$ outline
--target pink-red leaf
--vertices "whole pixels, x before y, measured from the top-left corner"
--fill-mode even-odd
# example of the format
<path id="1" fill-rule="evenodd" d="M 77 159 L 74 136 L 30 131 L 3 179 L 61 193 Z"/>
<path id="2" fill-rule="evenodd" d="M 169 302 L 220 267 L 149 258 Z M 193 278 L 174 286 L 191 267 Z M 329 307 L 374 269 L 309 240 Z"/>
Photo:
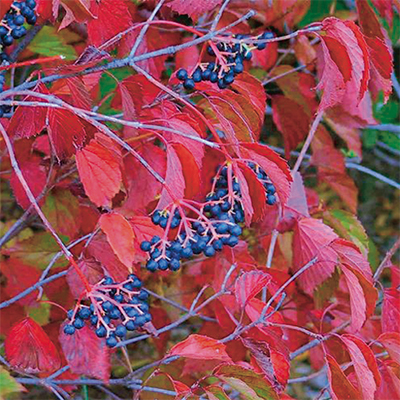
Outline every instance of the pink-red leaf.
<path id="1" fill-rule="evenodd" d="M 380 384 L 381 378 L 374 354 L 370 348 L 360 339 L 353 335 L 345 334 L 340 336 L 341 339 L 346 346 L 354 367 L 359 389 L 363 396 L 363 400 L 374 400 L 374 393 Z"/>
<path id="2" fill-rule="evenodd" d="M 339 365 L 333 357 L 328 354 L 327 353 L 326 358 L 328 369 L 328 375 L 329 381 L 331 388 L 331 392 L 333 396 L 333 400 L 352 400 L 359 399 L 362 397 L 358 391 L 349 380 L 343 372 Z"/>
<path id="3" fill-rule="evenodd" d="M 165 180 L 166 186 L 169 188 L 164 187 L 162 191 L 160 200 L 158 206 L 161 210 L 174 200 L 170 195 L 173 193 L 176 198 L 180 199 L 184 197 L 185 187 L 185 179 L 183 173 L 182 165 L 179 157 L 174 147 L 169 145 L 167 148 L 167 164 Z"/>
<path id="4" fill-rule="evenodd" d="M 271 279 L 270 275 L 265 273 L 261 271 L 250 271 L 252 272 L 247 272 L 240 276 L 235 282 L 235 294 L 236 300 L 240 307 L 244 307 L 247 303 L 249 301 L 257 295 L 263 288 L 267 286 Z"/>
<path id="5" fill-rule="evenodd" d="M 377 340 L 386 348 L 392 360 L 400 364 L 400 333 L 396 332 L 387 332 L 380 335 Z"/>
<path id="6" fill-rule="evenodd" d="M 104 339 L 100 339 L 91 328 L 85 326 L 81 329 L 76 331 L 73 335 L 68 335 L 64 333 L 63 328 L 65 324 L 63 324 L 60 329 L 59 340 L 64 353 L 72 372 L 76 374 L 89 376 L 100 379 L 107 382 L 110 375 L 110 353 Z"/>
<path id="7" fill-rule="evenodd" d="M 382 332 L 400 332 L 400 294 L 398 290 L 392 288 L 384 290 L 384 297 L 382 309 L 382 317 L 381 321 L 382 325 Z"/>
<path id="8" fill-rule="evenodd" d="M 92 6 L 90 10 L 92 14 L 96 15 L 97 18 L 90 20 L 88 24 L 88 35 L 90 43 L 97 47 L 104 43 L 111 38 L 120 32 L 130 27 L 132 20 L 126 2 L 122 0 L 103 0 L 100 2 L 91 2 Z"/>
<path id="9" fill-rule="evenodd" d="M 60 368 L 61 362 L 59 354 L 55 346 L 41 327 L 35 321 L 28 317 L 13 327 L 7 336 L 5 342 L 5 352 L 7 360 L 14 369 L 26 373 L 33 373 L 52 372 Z"/>
<path id="10" fill-rule="evenodd" d="M 134 245 L 134 240 L 135 236 L 131 225 L 121 214 L 115 213 L 108 214 L 103 214 L 99 220 L 99 224 L 101 228 L 106 235 L 109 243 L 121 262 L 130 270 L 131 272 L 135 254 Z"/>
<path id="11" fill-rule="evenodd" d="M 242 148 L 247 150 L 249 159 L 251 159 L 261 167 L 266 173 L 275 187 L 280 201 L 284 206 L 290 194 L 290 183 L 293 181 L 286 161 L 275 152 L 266 146 L 256 143 L 241 143 Z"/>
<path id="12" fill-rule="evenodd" d="M 47 178 L 44 168 L 40 165 L 41 159 L 38 157 L 34 156 L 20 163 L 20 169 L 23 176 L 35 198 L 40 194 L 41 194 L 46 184 Z M 15 172 L 13 171 L 10 181 L 11 187 L 13 191 L 15 197 L 18 203 L 22 208 L 27 209 L 31 204 Z"/>
<path id="13" fill-rule="evenodd" d="M 86 147 L 76 153 L 76 161 L 80 178 L 82 182 L 86 193 L 93 203 L 99 206 L 109 206 L 112 198 L 119 191 L 122 179 L 120 167 L 121 160 L 119 154 L 106 147 L 104 144 L 96 140 L 92 140 Z"/>
<path id="14" fill-rule="evenodd" d="M 215 339 L 205 336 L 194 334 L 192 334 L 185 340 L 175 345 L 170 351 L 170 355 L 178 355 L 184 357 L 193 359 L 212 360 L 217 360 L 229 362 L 231 360 L 226 351 L 226 346 Z"/>
<path id="15" fill-rule="evenodd" d="M 299 276 L 298 281 L 303 290 L 311 295 L 316 287 L 332 275 L 335 269 L 338 259 L 336 252 L 329 247 L 329 244 L 338 237 L 332 229 L 319 220 L 311 218 L 302 218 L 296 222 L 294 230 L 293 241 L 293 266 L 295 271 L 297 271 L 315 257 L 319 257 L 317 263 L 304 272 Z"/>
<path id="16" fill-rule="evenodd" d="M 188 14 L 192 19 L 196 19 L 204 13 L 213 9 L 223 1 L 221 0 L 173 0 L 167 4 L 174 11 L 180 14 Z"/>
<path id="17" fill-rule="evenodd" d="M 48 116 L 48 131 L 50 139 L 54 147 L 55 152 L 58 158 L 61 159 L 73 155 L 77 149 L 81 148 L 86 137 L 86 131 L 80 119 L 74 114 L 69 111 L 57 109 L 49 109 Z"/>

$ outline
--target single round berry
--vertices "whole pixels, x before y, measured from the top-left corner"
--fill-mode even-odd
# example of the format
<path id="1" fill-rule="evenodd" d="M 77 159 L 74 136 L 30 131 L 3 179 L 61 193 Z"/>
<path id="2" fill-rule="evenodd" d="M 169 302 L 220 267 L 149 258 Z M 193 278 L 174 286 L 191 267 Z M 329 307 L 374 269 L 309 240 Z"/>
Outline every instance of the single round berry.
<path id="1" fill-rule="evenodd" d="M 69 319 L 71 320 L 73 316 L 74 312 L 74 310 L 70 309 L 72 310 L 68 310 L 67 315 L 68 319 Z"/>
<path id="2" fill-rule="evenodd" d="M 5 26 L 0 26 L 0 37 L 4 37 L 9 31 Z"/>
<path id="3" fill-rule="evenodd" d="M 152 317 L 150 313 L 145 313 L 144 315 L 144 319 L 146 322 L 150 322 L 152 319 Z"/>
<path id="4" fill-rule="evenodd" d="M 146 269 L 151 272 L 155 272 L 158 268 L 158 264 L 157 262 L 153 260 L 149 260 L 146 265 Z"/>
<path id="5" fill-rule="evenodd" d="M 242 232 L 242 228 L 238 225 L 232 225 L 229 230 L 232 235 L 235 236 L 239 236 Z"/>
<path id="6" fill-rule="evenodd" d="M 270 205 L 274 205 L 276 203 L 276 199 L 275 195 L 269 194 L 267 196 L 267 204 Z"/>
<path id="7" fill-rule="evenodd" d="M 164 271 L 168 269 L 168 261 L 165 259 L 160 259 L 158 262 L 158 266 L 160 270 Z"/>
<path id="8" fill-rule="evenodd" d="M 85 323 L 83 319 L 79 318 L 75 318 L 74 323 L 73 321 L 73 325 L 76 329 L 80 329 L 84 327 Z"/>
<path id="9" fill-rule="evenodd" d="M 211 257 L 215 255 L 215 250 L 213 246 L 206 246 L 203 252 L 206 257 Z"/>
<path id="10" fill-rule="evenodd" d="M 106 301 L 104 302 L 103 302 L 102 306 L 103 310 L 107 312 L 111 311 L 114 307 L 113 305 L 110 301 Z"/>
<path id="11" fill-rule="evenodd" d="M 138 296 L 137 296 L 139 299 L 144 301 L 148 299 L 149 295 L 148 292 L 144 291 L 146 290 L 141 290 Z"/>
<path id="12" fill-rule="evenodd" d="M 78 313 L 80 318 L 85 319 L 89 319 L 90 315 L 91 317 L 91 313 L 90 309 L 85 307 L 86 308 L 81 308 Z"/>
<path id="13" fill-rule="evenodd" d="M 112 278 L 110 277 L 106 277 L 103 282 L 103 285 L 112 285 L 114 282 Z"/>
<path id="14" fill-rule="evenodd" d="M 169 267 L 171 271 L 176 271 L 180 269 L 180 261 L 177 259 L 173 258 L 173 260 L 172 258 L 169 264 Z"/>
<path id="15" fill-rule="evenodd" d="M 223 247 L 223 242 L 219 239 L 217 240 L 215 240 L 212 245 L 216 251 L 221 251 Z"/>
<path id="16" fill-rule="evenodd" d="M 225 82 L 224 78 L 220 78 L 220 80 L 219 78 L 217 84 L 220 89 L 224 89 L 228 86 L 227 85 Z"/>
<path id="17" fill-rule="evenodd" d="M 220 223 L 216 228 L 216 232 L 220 234 L 223 234 L 227 232 L 229 228 L 229 225 L 225 223 Z"/>
<path id="18" fill-rule="evenodd" d="M 111 319 L 115 319 L 115 320 L 120 318 L 121 317 L 121 313 L 119 309 L 117 308 L 113 308 L 108 314 L 108 315 Z"/>
<path id="19" fill-rule="evenodd" d="M 125 326 L 128 331 L 134 331 L 137 327 L 137 326 L 133 320 L 128 320 L 130 321 L 126 322 Z"/>
<path id="20" fill-rule="evenodd" d="M 267 184 L 266 191 L 267 189 L 267 193 L 271 195 L 275 194 L 276 190 L 274 185 L 272 184 Z"/>
<path id="21" fill-rule="evenodd" d="M 72 335 L 74 334 L 76 329 L 75 328 L 73 325 L 69 324 L 67 324 L 66 326 L 65 324 L 63 331 L 64 329 L 64 333 L 68 335 Z"/>
<path id="22" fill-rule="evenodd" d="M 137 316 L 135 320 L 135 324 L 138 326 L 142 326 L 146 323 L 146 319 L 144 315 L 144 314 Z"/>
<path id="23" fill-rule="evenodd" d="M 151 244 L 153 245 L 157 243 L 161 240 L 159 236 L 155 235 L 157 236 L 154 236 L 151 240 Z"/>
<path id="24" fill-rule="evenodd" d="M 213 71 L 210 76 L 210 82 L 215 83 L 218 81 L 218 73 L 215 71 Z"/>
<path id="25" fill-rule="evenodd" d="M 126 336 L 127 331 L 126 327 L 123 325 L 118 325 L 116 329 L 115 330 L 115 335 L 122 338 Z"/>
<path id="26" fill-rule="evenodd" d="M 232 73 L 230 73 L 224 77 L 224 81 L 226 85 L 228 85 L 232 83 L 233 83 L 234 79 L 234 74 Z"/>
<path id="27" fill-rule="evenodd" d="M 106 339 L 106 342 L 107 346 L 111 348 L 116 346 L 118 342 L 118 341 L 114 336 L 110 336 L 110 337 Z"/>
<path id="28" fill-rule="evenodd" d="M 107 333 L 107 331 L 105 327 L 104 326 L 100 326 L 100 327 L 96 329 L 95 334 L 100 338 L 106 337 Z"/>
<path id="29" fill-rule="evenodd" d="M 120 303 L 124 301 L 124 296 L 122 294 L 118 294 L 114 296 L 114 300 Z"/>
<path id="30" fill-rule="evenodd" d="M 202 72 L 200 68 L 198 67 L 194 72 L 192 76 L 193 81 L 197 83 L 200 82 L 201 82 L 202 78 Z"/>
<path id="31" fill-rule="evenodd" d="M 92 315 L 90 318 L 91 324 L 93 325 L 97 325 L 98 321 L 98 316 L 96 315 Z"/>
<path id="32" fill-rule="evenodd" d="M 236 236 L 229 236 L 229 238 L 227 242 L 227 244 L 231 247 L 233 247 L 237 245 L 239 241 L 238 237 Z"/>
<path id="33" fill-rule="evenodd" d="M 143 241 L 140 245 L 141 250 L 147 252 L 151 250 L 151 243 L 148 241 Z"/>
<path id="34" fill-rule="evenodd" d="M 178 71 L 176 75 L 179 80 L 184 81 L 188 78 L 188 74 L 186 70 L 185 69 L 182 69 L 178 70 Z"/>
<path id="35" fill-rule="evenodd" d="M 244 68 L 244 67 L 242 63 L 235 63 L 237 64 L 233 67 L 233 71 L 235 74 L 239 74 L 243 72 Z"/>
<path id="36" fill-rule="evenodd" d="M 193 90 L 195 87 L 195 81 L 192 79 L 189 78 L 185 80 L 183 84 L 184 88 L 188 90 Z"/>
<path id="37" fill-rule="evenodd" d="M 160 211 L 156 210 L 154 214 L 153 213 L 152 220 L 153 224 L 158 225 L 160 223 L 161 217 Z"/>
<path id="38" fill-rule="evenodd" d="M 26 6 L 33 10 L 36 6 L 36 1 L 34 0 L 26 0 L 25 2 Z"/>
<path id="39" fill-rule="evenodd" d="M 12 45 L 13 41 L 13 37 L 12 36 L 8 34 L 9 35 L 4 36 L 2 40 L 3 40 L 3 44 L 6 46 L 8 46 Z"/>
<path id="40" fill-rule="evenodd" d="M 212 47 L 210 45 L 208 46 L 207 47 L 207 53 L 211 56 L 215 56 L 215 53 Z"/>
<path id="41" fill-rule="evenodd" d="M 207 69 L 203 71 L 201 75 L 202 80 L 206 81 L 211 79 L 210 78 L 212 73 L 212 71 L 208 69 Z"/>
<path id="42" fill-rule="evenodd" d="M 33 16 L 28 16 L 26 20 L 29 25 L 35 25 L 36 21 L 37 23 L 37 19 L 36 15 L 31 15 Z"/>
<path id="43" fill-rule="evenodd" d="M 20 26 L 24 24 L 25 20 L 25 19 L 22 15 L 19 15 L 15 16 L 14 20 L 14 24 L 18 26 Z"/>
<path id="44" fill-rule="evenodd" d="M 184 248 L 183 248 L 181 252 L 182 257 L 185 258 L 189 258 L 193 255 L 193 251 L 191 247 L 192 246 L 188 246 Z"/>

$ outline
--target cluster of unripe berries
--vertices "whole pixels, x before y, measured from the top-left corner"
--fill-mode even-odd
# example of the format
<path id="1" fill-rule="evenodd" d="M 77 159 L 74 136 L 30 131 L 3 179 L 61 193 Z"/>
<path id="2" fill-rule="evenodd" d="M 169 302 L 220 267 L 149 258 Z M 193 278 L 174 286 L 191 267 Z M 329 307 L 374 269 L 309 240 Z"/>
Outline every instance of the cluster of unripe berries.
<path id="1" fill-rule="evenodd" d="M 220 89 L 224 89 L 234 82 L 236 76 L 243 72 L 244 69 L 243 62 L 252 59 L 252 49 L 262 50 L 266 48 L 266 42 L 261 42 L 253 45 L 248 43 L 238 43 L 230 44 L 221 42 L 216 45 L 220 56 L 215 58 L 215 62 L 200 63 L 190 76 L 186 69 L 179 69 L 176 76 L 182 82 L 185 89 L 191 90 L 195 88 L 195 84 L 204 81 L 209 81 L 217 84 Z M 271 32 L 266 32 L 254 38 L 255 41 L 270 39 L 276 36 Z M 216 56 L 213 46 L 207 46 L 207 53 L 211 56 Z M 246 39 L 250 37 L 249 35 L 237 35 L 233 37 L 238 40 Z M 223 64 L 220 60 L 224 60 Z"/>
<path id="2" fill-rule="evenodd" d="M 96 334 L 99 338 L 106 338 L 106 343 L 108 347 L 113 347 L 118 344 L 118 339 L 124 339 L 128 331 L 133 331 L 141 327 L 152 320 L 149 312 L 148 297 L 148 293 L 143 289 L 141 280 L 135 275 L 130 274 L 125 282 L 115 283 L 110 277 L 106 277 L 94 287 L 89 297 L 91 304 L 87 305 L 81 303 L 76 306 L 74 310 L 68 310 L 68 323 L 64 327 L 64 334 L 73 335 L 77 329 L 82 329 L 87 321 L 92 326 Z"/>
<path id="3" fill-rule="evenodd" d="M 14 1 L 9 10 L 5 15 L 3 19 L 0 23 L 0 45 L 1 49 L 0 56 L 0 66 L 4 61 L 9 62 L 9 56 L 4 52 L 4 48 L 13 44 L 14 40 L 19 39 L 26 35 L 27 31 L 26 27 L 23 26 L 25 22 L 30 25 L 35 25 L 37 18 L 35 14 L 36 0 L 26 0 L 24 1 Z M 0 106 L 0 118 L 6 113 L 11 112 L 11 107 L 7 105 Z M 0 73 L 0 92 L 2 92 L 5 81 L 4 73 Z"/>

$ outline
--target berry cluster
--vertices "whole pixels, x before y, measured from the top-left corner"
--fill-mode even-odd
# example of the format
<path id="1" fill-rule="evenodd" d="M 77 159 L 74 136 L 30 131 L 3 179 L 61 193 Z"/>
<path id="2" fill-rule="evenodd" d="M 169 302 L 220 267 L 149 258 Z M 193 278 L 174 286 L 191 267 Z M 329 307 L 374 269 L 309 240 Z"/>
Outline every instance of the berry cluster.
<path id="1" fill-rule="evenodd" d="M 185 89 L 191 90 L 195 88 L 195 84 L 202 81 L 209 81 L 217 84 L 220 89 L 224 89 L 234 82 L 236 76 L 243 72 L 244 69 L 243 62 L 252 59 L 252 50 L 262 50 L 266 48 L 266 42 L 255 43 L 251 44 L 238 42 L 230 44 L 225 42 L 221 42 L 216 45 L 218 55 L 212 46 L 207 46 L 207 53 L 211 56 L 216 57 L 215 62 L 205 63 L 200 63 L 195 69 L 190 76 L 185 69 L 180 69 L 177 73 L 177 78 L 182 81 Z M 266 32 L 256 37 L 250 38 L 255 41 L 270 39 L 274 37 L 273 32 Z M 236 35 L 234 38 L 238 40 L 249 39 L 249 35 Z"/>
<path id="2" fill-rule="evenodd" d="M 238 243 L 242 230 L 240 225 L 244 220 L 244 213 L 240 198 L 241 198 L 240 186 L 236 178 L 231 174 L 231 170 L 226 167 L 219 167 L 217 175 L 214 179 L 212 191 L 207 197 L 205 201 L 198 210 L 190 204 L 184 204 L 188 211 L 195 214 L 195 218 L 181 214 L 183 211 L 182 207 L 178 208 L 174 206 L 172 212 L 156 210 L 152 218 L 153 223 L 166 229 L 166 236 L 162 239 L 156 235 L 149 241 L 142 241 L 141 249 L 149 253 L 149 259 L 145 267 L 150 271 L 165 270 L 177 271 L 180 267 L 181 260 L 190 258 L 194 255 L 203 254 L 207 257 L 212 257 L 225 246 L 235 247 Z M 167 239 L 168 230 L 177 228 L 175 239 L 171 241 Z"/>
<path id="3" fill-rule="evenodd" d="M 266 173 L 260 166 L 252 162 L 248 164 L 251 169 L 256 173 L 258 179 L 262 182 L 266 192 L 266 203 L 269 205 L 273 205 L 275 204 L 277 199 L 275 195 L 276 191 L 275 187 L 270 181 L 267 174 Z"/>
<path id="4" fill-rule="evenodd" d="M 35 25 L 37 18 L 35 14 L 36 0 L 26 0 L 24 1 L 14 1 L 9 10 L 5 15 L 3 19 L 0 23 L 0 45 L 1 49 L 0 56 L 0 65 L 4 62 L 10 62 L 8 55 L 4 52 L 4 48 L 12 45 L 15 39 L 19 39 L 26 35 L 27 29 L 23 26 L 25 22 L 30 25 Z M 0 118 L 6 113 L 11 112 L 11 107 L 7 105 L 0 106 Z M 3 89 L 5 80 L 4 72 L 0 76 L 0 93 Z"/>
<path id="5" fill-rule="evenodd" d="M 113 348 L 118 342 L 118 338 L 123 339 L 126 335 L 128 331 L 133 331 L 141 327 L 151 320 L 148 303 L 148 293 L 142 289 L 142 282 L 136 275 L 130 274 L 125 282 L 115 283 L 110 277 L 106 277 L 93 287 L 91 291 L 87 296 L 90 301 L 90 305 L 82 304 L 80 301 L 74 309 L 68 311 L 68 316 L 69 322 L 64 327 L 64 333 L 71 335 L 75 333 L 76 329 L 82 329 L 85 325 L 85 321 L 90 321 L 90 324 L 94 327 L 96 335 L 101 338 L 106 338 L 106 345 Z"/>

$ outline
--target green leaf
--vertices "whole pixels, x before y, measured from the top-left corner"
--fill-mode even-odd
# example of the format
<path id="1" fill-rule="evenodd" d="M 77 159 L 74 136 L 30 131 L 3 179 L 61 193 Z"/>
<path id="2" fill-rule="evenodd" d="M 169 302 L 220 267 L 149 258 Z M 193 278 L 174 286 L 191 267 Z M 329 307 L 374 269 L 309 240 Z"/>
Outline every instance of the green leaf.
<path id="1" fill-rule="evenodd" d="M 252 370 L 236 365 L 226 364 L 217 368 L 214 372 L 215 376 L 231 386 L 235 390 L 236 390 L 242 394 L 244 399 L 249 400 L 277 400 L 279 397 L 270 384 L 261 374 L 258 374 Z"/>
<path id="2" fill-rule="evenodd" d="M 56 28 L 48 26 L 44 26 L 40 32 L 36 36 L 30 44 L 28 48 L 33 52 L 48 57 L 61 55 L 67 60 L 76 60 L 77 54 L 73 46 L 69 45 L 63 41 L 57 33 Z"/>
<path id="3" fill-rule="evenodd" d="M 216 385 L 212 385 L 205 388 L 204 389 L 208 396 L 209 400 L 229 400 L 229 398 L 225 392 L 220 386 Z"/>
<path id="4" fill-rule="evenodd" d="M 400 151 L 400 138 L 395 134 L 391 132 L 380 132 L 379 137 L 380 140 L 384 143 L 390 147 L 395 150 Z"/>
<path id="5" fill-rule="evenodd" d="M 369 239 L 363 226 L 360 222 L 355 215 L 349 212 L 337 209 L 325 212 L 323 216 L 325 222 L 335 230 L 340 236 L 353 242 L 360 250 L 366 257 L 369 250 Z"/>
<path id="6" fill-rule="evenodd" d="M 20 384 L 11 376 L 7 370 L 0 366 L 0 400 L 5 400 L 9 398 L 9 394 L 17 392 L 26 391 L 26 389 Z"/>
<path id="7" fill-rule="evenodd" d="M 362 133 L 362 138 L 363 144 L 365 148 L 370 149 L 374 147 L 375 146 L 378 139 L 379 133 L 379 131 L 371 129 L 364 129 Z"/>
<path id="8" fill-rule="evenodd" d="M 49 232 L 40 232 L 25 240 L 19 241 L 11 247 L 7 249 L 6 254 L 12 256 L 21 260 L 25 263 L 42 269 L 46 268 L 55 255 L 61 250 L 55 240 Z M 56 261 L 55 267 L 60 267 L 68 265 L 68 261 L 62 256 Z M 64 236 L 60 236 L 64 243 L 68 243 L 68 239 Z"/>

